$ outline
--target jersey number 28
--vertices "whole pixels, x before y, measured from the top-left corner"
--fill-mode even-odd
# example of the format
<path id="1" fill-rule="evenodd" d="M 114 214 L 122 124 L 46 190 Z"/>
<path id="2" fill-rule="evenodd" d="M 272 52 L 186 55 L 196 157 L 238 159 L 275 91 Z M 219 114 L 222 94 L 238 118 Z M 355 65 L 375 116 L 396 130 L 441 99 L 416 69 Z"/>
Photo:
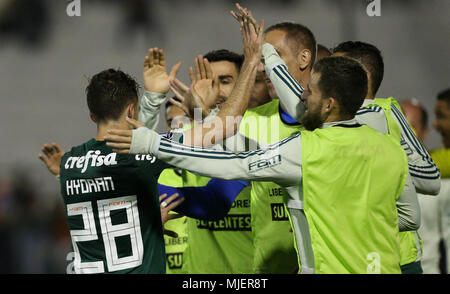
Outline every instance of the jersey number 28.
<path id="1" fill-rule="evenodd" d="M 98 217 L 100 221 L 101 233 L 104 245 L 106 259 L 108 271 L 111 272 L 135 267 L 142 264 L 144 250 L 140 227 L 139 217 L 137 203 L 137 197 L 133 195 L 97 201 L 98 213 Z M 82 215 L 84 229 L 70 230 L 74 252 L 75 253 L 74 266 L 75 273 L 105 273 L 104 261 L 82 262 L 77 242 L 93 241 L 98 239 L 97 229 L 95 225 L 93 208 L 91 201 L 76 203 L 67 205 L 68 216 Z M 115 238 L 128 235 L 130 237 L 131 243 L 132 255 L 120 257 L 117 248 Z M 113 224 L 111 218 L 111 212 L 119 209 L 125 209 L 127 217 L 127 223 Z"/>

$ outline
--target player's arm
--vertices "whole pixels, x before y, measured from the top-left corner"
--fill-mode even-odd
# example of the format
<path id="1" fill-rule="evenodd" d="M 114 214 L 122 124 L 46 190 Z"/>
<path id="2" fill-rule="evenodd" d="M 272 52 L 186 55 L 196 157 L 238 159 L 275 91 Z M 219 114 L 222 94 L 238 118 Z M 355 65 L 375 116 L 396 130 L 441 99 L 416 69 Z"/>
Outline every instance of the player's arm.
<path id="1" fill-rule="evenodd" d="M 301 143 L 300 134 L 296 134 L 277 143 L 269 145 L 263 149 L 247 152 L 237 153 L 207 149 L 179 144 L 159 135 L 153 131 L 143 127 L 133 130 L 110 130 L 106 137 L 107 143 L 116 153 L 151 154 L 173 166 L 188 170 L 205 176 L 229 180 L 245 180 L 272 181 L 284 186 L 292 186 L 300 182 L 301 174 Z"/>
<path id="2" fill-rule="evenodd" d="M 179 62 L 173 66 L 169 74 L 167 73 L 166 66 L 166 61 L 164 52 L 162 49 L 154 48 L 150 48 L 144 62 L 144 68 L 143 72 L 145 93 L 141 98 L 139 116 L 139 121 L 151 129 L 156 129 L 159 119 L 160 107 L 165 101 L 166 95 L 169 90 L 169 81 L 174 79 L 182 63 Z"/>
<path id="3" fill-rule="evenodd" d="M 416 230 L 420 227 L 421 217 L 420 211 L 420 207 L 417 194 L 413 183 L 412 178 L 408 172 L 407 179 L 401 195 L 396 203 L 398 213 L 399 227 L 399 231 L 411 231 Z"/>
<path id="4" fill-rule="evenodd" d="M 262 55 L 263 55 L 266 73 L 271 81 L 279 99 L 285 110 L 299 123 L 305 111 L 305 105 L 302 100 L 302 95 L 304 91 L 303 87 L 299 83 L 289 72 L 285 62 L 280 57 L 275 48 L 271 44 L 265 43 L 262 48 Z"/>
<path id="5" fill-rule="evenodd" d="M 159 193 L 169 195 L 174 194 L 178 194 L 180 198 L 184 198 L 185 201 L 173 210 L 177 212 L 192 218 L 207 220 L 218 220 L 224 217 L 228 212 L 237 196 L 248 184 L 247 182 L 239 181 L 226 181 L 218 179 L 211 179 L 206 186 L 200 187 L 185 187 L 177 188 L 158 184 Z"/>
<path id="6" fill-rule="evenodd" d="M 251 22 L 248 15 L 240 15 L 241 32 L 243 40 L 244 61 L 239 76 L 230 96 L 223 105 L 217 116 L 207 123 L 201 124 L 197 124 L 191 129 L 185 132 L 185 142 L 187 145 L 200 146 L 210 146 L 236 133 L 243 114 L 247 107 L 256 76 L 257 68 L 261 58 L 261 50 L 264 27 L 264 21 L 261 25 Z"/>
<path id="7" fill-rule="evenodd" d="M 441 184 L 440 179 L 440 171 L 434 162 L 426 149 L 419 141 L 410 127 L 406 119 L 399 109 L 393 105 L 392 107 L 391 115 L 397 122 L 400 127 L 402 139 L 401 144 L 407 155 L 409 171 L 412 178 L 412 181 L 418 193 L 432 195 L 438 195 L 439 193 Z"/>

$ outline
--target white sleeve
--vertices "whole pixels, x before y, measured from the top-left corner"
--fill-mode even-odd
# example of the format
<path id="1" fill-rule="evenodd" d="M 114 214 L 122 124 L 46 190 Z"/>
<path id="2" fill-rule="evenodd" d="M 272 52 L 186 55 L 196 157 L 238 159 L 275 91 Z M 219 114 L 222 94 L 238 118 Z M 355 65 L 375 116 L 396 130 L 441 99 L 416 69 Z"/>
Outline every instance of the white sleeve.
<path id="1" fill-rule="evenodd" d="M 420 226 L 421 219 L 420 208 L 418 197 L 410 175 L 408 174 L 406 182 L 401 195 L 396 203 L 397 207 L 399 222 L 399 231 L 412 231 L 417 230 Z"/>
<path id="2" fill-rule="evenodd" d="M 286 110 L 296 121 L 300 122 L 301 119 L 305 111 L 305 106 L 302 100 L 301 100 L 304 90 L 297 80 L 290 74 L 284 61 L 279 56 L 275 49 L 271 44 L 265 43 L 263 46 L 262 51 L 264 59 L 265 67 L 266 72 L 272 83 L 279 99 Z"/>
<path id="3" fill-rule="evenodd" d="M 261 145 L 257 142 L 243 135 L 238 131 L 235 135 L 225 139 L 223 142 L 224 150 L 231 151 L 235 153 L 247 151 L 260 149 Z"/>
<path id="4" fill-rule="evenodd" d="M 386 118 L 385 113 L 381 107 L 377 105 L 370 106 L 362 107 L 357 111 L 355 118 L 360 124 L 364 124 L 374 129 L 383 134 L 387 134 L 389 130 Z"/>
<path id="5" fill-rule="evenodd" d="M 408 161 L 409 173 L 411 174 L 413 183 L 419 193 L 431 195 L 438 195 L 439 193 L 441 184 L 440 179 L 440 172 L 425 147 L 419 142 L 403 114 L 393 104 L 391 114 L 400 127 L 401 133 L 401 144 L 407 155 Z"/>
<path id="6" fill-rule="evenodd" d="M 143 123 L 147 128 L 155 130 L 159 122 L 160 110 L 161 105 L 164 103 L 166 97 L 164 94 L 156 93 L 145 91 L 141 99 L 140 103 L 139 118 L 139 122 Z"/>
<path id="7" fill-rule="evenodd" d="M 183 145 L 160 136 L 154 131 L 145 128 L 141 128 L 133 131 L 133 136 L 130 153 L 135 154 L 151 154 L 173 166 L 188 170 L 200 175 L 227 180 L 245 180 L 272 181 L 282 186 L 288 186 L 299 185 L 301 178 L 301 156 L 299 156 L 301 149 L 301 144 L 300 133 L 259 150 L 239 153 L 228 152 Z"/>

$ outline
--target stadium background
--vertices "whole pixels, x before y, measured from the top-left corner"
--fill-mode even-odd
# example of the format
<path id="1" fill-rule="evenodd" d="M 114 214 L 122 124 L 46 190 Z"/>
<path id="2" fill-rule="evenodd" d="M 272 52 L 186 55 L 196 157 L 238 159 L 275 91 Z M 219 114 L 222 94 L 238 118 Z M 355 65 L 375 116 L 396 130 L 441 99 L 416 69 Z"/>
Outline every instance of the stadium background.
<path id="1" fill-rule="evenodd" d="M 226 48 L 241 53 L 241 40 L 238 26 L 229 14 L 235 1 L 223 0 L 108 1 L 81 0 L 81 16 L 69 17 L 66 13 L 67 1 L 37 0 L 0 0 L 0 136 L 0 273 L 64 273 L 67 265 L 66 256 L 70 248 L 57 182 L 47 171 L 37 157 L 42 143 L 57 142 L 66 150 L 93 137 L 95 133 L 95 125 L 90 121 L 84 93 L 88 77 L 106 68 L 120 68 L 142 81 L 142 62 L 149 47 L 159 47 L 165 50 L 169 67 L 179 60 L 184 62 L 178 77 L 188 83 L 187 71 L 195 56 L 213 49 Z M 359 40 L 373 43 L 381 49 L 385 62 L 385 77 L 377 97 L 393 96 L 399 100 L 416 97 L 426 106 L 431 122 L 434 118 L 433 110 L 437 92 L 449 87 L 450 17 L 450 0 L 381 0 L 381 16 L 368 17 L 366 8 L 370 1 L 362 0 L 286 0 L 282 1 L 248 0 L 240 2 L 253 11 L 257 19 L 264 19 L 268 25 L 287 20 L 305 24 L 313 31 L 319 43 L 331 47 L 345 40 Z M 442 146 L 438 133 L 432 129 L 425 145 L 431 150 Z M 159 131 L 166 131 L 162 115 Z"/>

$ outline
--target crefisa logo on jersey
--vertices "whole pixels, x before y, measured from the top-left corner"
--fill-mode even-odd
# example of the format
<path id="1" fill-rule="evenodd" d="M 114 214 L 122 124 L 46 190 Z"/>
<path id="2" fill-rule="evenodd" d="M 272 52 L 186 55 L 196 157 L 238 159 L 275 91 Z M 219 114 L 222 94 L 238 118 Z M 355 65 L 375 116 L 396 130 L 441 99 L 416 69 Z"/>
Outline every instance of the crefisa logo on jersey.
<path id="1" fill-rule="evenodd" d="M 80 173 L 84 173 L 89 165 L 92 167 L 109 166 L 117 164 L 116 157 L 117 153 L 112 153 L 105 155 L 101 155 L 101 150 L 89 150 L 85 156 L 77 157 L 69 157 L 66 162 L 64 166 L 65 169 L 74 169 L 72 168 L 82 169 Z"/>

